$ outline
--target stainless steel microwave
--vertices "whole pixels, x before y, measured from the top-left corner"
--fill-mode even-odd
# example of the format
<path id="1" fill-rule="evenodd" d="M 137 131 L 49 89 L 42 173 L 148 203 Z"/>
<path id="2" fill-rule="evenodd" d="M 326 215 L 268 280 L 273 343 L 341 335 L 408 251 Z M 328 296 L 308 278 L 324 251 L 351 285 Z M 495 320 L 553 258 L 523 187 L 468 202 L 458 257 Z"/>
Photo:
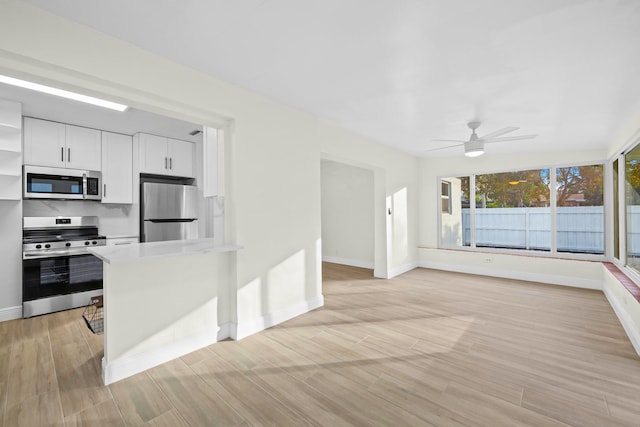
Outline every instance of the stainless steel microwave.
<path id="1" fill-rule="evenodd" d="M 44 167 L 25 165 L 23 181 L 24 189 L 24 198 L 55 199 L 90 200 L 101 200 L 102 196 L 101 189 L 101 172 L 69 169 Z"/>

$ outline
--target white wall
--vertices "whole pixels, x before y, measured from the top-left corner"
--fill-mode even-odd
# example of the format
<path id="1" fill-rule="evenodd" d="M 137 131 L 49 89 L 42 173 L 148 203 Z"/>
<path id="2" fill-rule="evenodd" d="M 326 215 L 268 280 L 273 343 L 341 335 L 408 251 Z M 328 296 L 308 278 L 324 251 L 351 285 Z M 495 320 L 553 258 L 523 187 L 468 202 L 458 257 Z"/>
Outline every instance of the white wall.
<path id="1" fill-rule="evenodd" d="M 604 283 L 603 288 L 604 293 L 619 319 L 637 353 L 640 355 L 640 303 L 634 297 L 604 265 L 602 266 Z"/>
<path id="2" fill-rule="evenodd" d="M 133 107 L 213 127 L 227 126 L 228 135 L 224 155 L 229 169 L 225 178 L 225 238 L 244 246 L 237 256 L 237 310 L 230 314 L 242 335 L 270 322 L 322 303 L 321 280 L 320 153 L 325 152 L 355 160 L 361 159 L 376 168 L 376 239 L 388 239 L 392 244 L 383 247 L 384 274 L 395 268 L 416 262 L 416 240 L 414 230 L 417 225 L 417 162 L 410 157 L 263 97 L 170 61 L 88 28 L 55 16 L 21 2 L 4 0 L 0 17 L 0 72 L 11 75 L 124 102 Z M 396 195 L 397 208 L 392 216 L 393 234 L 388 238 L 384 215 L 386 198 Z"/>
<path id="3" fill-rule="evenodd" d="M 59 215 L 72 216 L 98 216 L 100 221 L 99 226 L 100 233 L 108 237 L 113 236 L 138 236 L 138 221 L 139 209 L 137 203 L 133 205 L 125 204 L 103 204 L 99 202 L 87 201 L 43 200 L 24 200 L 23 207 L 24 216 L 55 216 Z"/>
<path id="4" fill-rule="evenodd" d="M 321 193 L 322 255 L 324 261 L 369 268 L 374 268 L 374 175 L 373 171 L 332 161 L 324 160 L 321 163 Z"/>
<path id="5" fill-rule="evenodd" d="M 22 154 L 20 149 L 22 136 L 21 127 L 22 123 L 21 116 L 22 105 L 18 103 L 0 100 L 0 121 L 5 125 L 15 127 L 14 131 L 5 131 L 0 134 L 0 197 L 7 198 L 0 201 L 0 269 L 2 276 L 0 280 L 0 321 L 8 320 L 22 316 L 22 205 L 19 199 L 21 194 Z"/>
<path id="6" fill-rule="evenodd" d="M 356 136 L 340 128 L 320 121 L 318 128 L 318 134 L 322 158 L 364 168 L 374 172 L 374 186 L 375 262 L 374 276 L 384 278 L 393 277 L 417 266 L 417 236 L 416 231 L 418 227 L 418 159 L 381 144 L 376 144 L 365 138 Z"/>

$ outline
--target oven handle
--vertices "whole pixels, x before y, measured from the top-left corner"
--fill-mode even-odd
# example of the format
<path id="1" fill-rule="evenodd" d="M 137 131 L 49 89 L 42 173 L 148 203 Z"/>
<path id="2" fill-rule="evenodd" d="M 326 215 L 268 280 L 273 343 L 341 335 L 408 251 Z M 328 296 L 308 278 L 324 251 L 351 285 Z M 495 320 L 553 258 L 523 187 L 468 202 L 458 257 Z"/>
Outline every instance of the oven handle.
<path id="1" fill-rule="evenodd" d="M 49 251 L 46 253 L 23 253 L 23 260 L 39 259 L 48 258 L 52 258 L 68 256 L 83 255 L 93 255 L 84 248 L 80 248 L 77 250 L 57 250 Z"/>

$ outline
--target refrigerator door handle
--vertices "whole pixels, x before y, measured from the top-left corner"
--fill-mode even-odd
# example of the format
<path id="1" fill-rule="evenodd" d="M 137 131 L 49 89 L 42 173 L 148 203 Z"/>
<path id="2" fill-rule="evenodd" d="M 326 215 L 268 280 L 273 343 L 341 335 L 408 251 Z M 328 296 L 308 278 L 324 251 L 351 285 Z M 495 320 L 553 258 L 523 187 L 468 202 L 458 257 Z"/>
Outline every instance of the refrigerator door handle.
<path id="1" fill-rule="evenodd" d="M 197 218 L 183 218 L 179 219 L 149 219 L 143 220 L 148 222 L 157 223 L 173 223 L 188 222 L 192 222 L 197 220 Z"/>

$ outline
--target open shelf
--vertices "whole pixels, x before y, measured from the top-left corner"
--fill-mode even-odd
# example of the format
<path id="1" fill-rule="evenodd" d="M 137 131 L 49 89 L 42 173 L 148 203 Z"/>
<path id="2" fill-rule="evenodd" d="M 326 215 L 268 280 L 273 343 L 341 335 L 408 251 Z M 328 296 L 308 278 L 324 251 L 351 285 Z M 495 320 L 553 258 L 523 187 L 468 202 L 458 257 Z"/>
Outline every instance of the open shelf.
<path id="1" fill-rule="evenodd" d="M 22 185 L 21 175 L 7 174 L 0 173 L 0 200 L 21 200 L 22 192 Z"/>
<path id="2" fill-rule="evenodd" d="M 19 134 L 22 130 L 20 126 L 17 126 L 5 123 L 0 122 L 0 137 L 6 135 L 10 135 Z"/>

